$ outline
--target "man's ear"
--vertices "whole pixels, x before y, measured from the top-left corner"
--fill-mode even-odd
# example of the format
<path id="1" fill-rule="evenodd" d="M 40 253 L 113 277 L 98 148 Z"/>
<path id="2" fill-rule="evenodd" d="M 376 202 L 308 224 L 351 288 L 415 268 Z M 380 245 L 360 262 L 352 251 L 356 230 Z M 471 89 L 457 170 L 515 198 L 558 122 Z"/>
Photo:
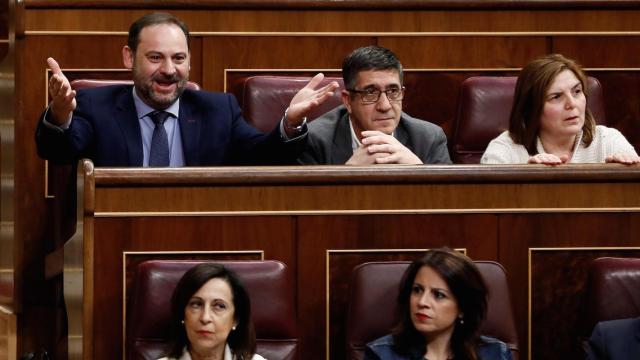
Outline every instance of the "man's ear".
<path id="1" fill-rule="evenodd" d="M 134 53 L 131 48 L 125 45 L 122 50 L 123 63 L 126 69 L 133 69 L 134 57 Z"/>
<path id="2" fill-rule="evenodd" d="M 351 94 L 346 90 L 342 90 L 341 93 L 341 99 L 349 114 L 351 114 Z"/>

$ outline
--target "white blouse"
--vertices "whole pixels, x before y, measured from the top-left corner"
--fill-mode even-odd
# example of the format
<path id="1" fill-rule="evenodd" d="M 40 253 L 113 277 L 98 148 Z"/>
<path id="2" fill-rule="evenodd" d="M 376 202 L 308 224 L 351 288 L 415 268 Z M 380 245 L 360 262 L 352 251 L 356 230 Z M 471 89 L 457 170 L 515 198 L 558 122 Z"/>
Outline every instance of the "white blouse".
<path id="1" fill-rule="evenodd" d="M 180 358 L 177 359 L 172 357 L 164 357 L 158 360 L 192 360 L 192 359 L 189 352 L 186 347 L 185 347 L 182 354 Z M 236 360 L 236 357 L 232 352 L 228 344 L 225 346 L 225 350 L 223 359 L 226 360 Z M 257 354 L 254 354 L 251 360 L 267 360 L 261 356 Z"/>

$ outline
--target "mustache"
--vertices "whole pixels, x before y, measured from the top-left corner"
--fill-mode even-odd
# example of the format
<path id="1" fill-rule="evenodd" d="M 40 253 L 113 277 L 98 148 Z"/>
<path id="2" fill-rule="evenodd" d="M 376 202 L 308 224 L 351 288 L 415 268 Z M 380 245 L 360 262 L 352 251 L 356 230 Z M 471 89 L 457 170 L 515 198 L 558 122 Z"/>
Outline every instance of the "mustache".
<path id="1" fill-rule="evenodd" d="M 169 76 L 160 74 L 156 74 L 151 78 L 153 81 L 160 82 L 178 82 L 183 80 L 184 79 L 177 74 L 176 74 Z"/>

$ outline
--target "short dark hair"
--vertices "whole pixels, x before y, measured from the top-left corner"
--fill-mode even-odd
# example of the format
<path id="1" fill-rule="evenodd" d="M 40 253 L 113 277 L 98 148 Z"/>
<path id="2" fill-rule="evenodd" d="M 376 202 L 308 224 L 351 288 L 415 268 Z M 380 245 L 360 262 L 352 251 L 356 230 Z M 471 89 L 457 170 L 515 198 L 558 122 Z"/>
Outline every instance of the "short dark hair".
<path id="1" fill-rule="evenodd" d="M 581 83 L 585 98 L 588 99 L 587 78 L 580 66 L 575 61 L 558 54 L 550 54 L 533 60 L 523 67 L 517 79 L 514 95 L 514 100 L 510 116 L 509 134 L 514 143 L 523 145 L 531 156 L 537 154 L 537 139 L 541 124 L 540 120 L 544 106 L 547 92 L 557 75 L 565 70 L 571 70 Z M 590 110 L 586 107 L 584 120 L 582 142 L 586 147 L 591 144 L 595 130 L 595 120 Z"/>
<path id="2" fill-rule="evenodd" d="M 146 27 L 163 24 L 172 24 L 178 26 L 183 32 L 185 36 L 189 51 L 190 49 L 190 40 L 188 27 L 184 22 L 172 14 L 166 13 L 151 13 L 143 16 L 130 25 L 128 36 L 128 47 L 135 53 L 140 40 L 140 32 Z"/>
<path id="3" fill-rule="evenodd" d="M 356 49 L 345 58 L 342 65 L 342 73 L 345 86 L 348 89 L 353 89 L 357 81 L 358 73 L 362 71 L 371 70 L 397 70 L 401 85 L 403 82 L 403 70 L 402 65 L 396 56 L 391 50 L 381 47 L 372 45 Z"/>
<path id="4" fill-rule="evenodd" d="M 249 295 L 236 274 L 222 265 L 213 263 L 201 263 L 188 270 L 179 281 L 173 293 L 171 300 L 171 328 L 172 344 L 170 356 L 177 358 L 181 356 L 184 348 L 189 342 L 183 322 L 186 306 L 193 295 L 211 279 L 218 278 L 225 280 L 231 287 L 235 311 L 234 316 L 237 323 L 236 329 L 231 332 L 227 339 L 227 343 L 238 359 L 250 359 L 255 354 L 256 348 L 255 330 L 251 318 L 251 307 Z"/>
<path id="5" fill-rule="evenodd" d="M 426 350 L 426 341 L 424 337 L 415 327 L 411 319 L 410 308 L 410 299 L 416 275 L 422 267 L 427 266 L 436 272 L 444 279 L 456 300 L 460 311 L 463 315 L 464 324 L 456 321 L 450 344 L 455 359 L 471 360 L 477 358 L 475 349 L 479 338 L 478 331 L 481 323 L 486 315 L 488 290 L 479 271 L 473 262 L 466 256 L 459 252 L 445 247 L 428 251 L 424 256 L 412 262 L 404 274 L 401 281 L 397 301 L 396 314 L 397 322 L 392 332 L 396 351 L 404 355 L 411 349 L 420 348 L 423 355 Z"/>

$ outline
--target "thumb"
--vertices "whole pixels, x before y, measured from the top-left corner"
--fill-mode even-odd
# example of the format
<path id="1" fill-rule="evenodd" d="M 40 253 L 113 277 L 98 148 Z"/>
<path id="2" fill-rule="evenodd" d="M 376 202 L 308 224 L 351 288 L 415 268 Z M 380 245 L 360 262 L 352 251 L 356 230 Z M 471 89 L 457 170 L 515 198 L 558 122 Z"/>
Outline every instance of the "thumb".
<path id="1" fill-rule="evenodd" d="M 562 155 L 558 158 L 560 159 L 562 163 L 566 163 L 569 159 L 570 158 L 566 155 Z"/>
<path id="2" fill-rule="evenodd" d="M 47 63 L 48 67 L 52 70 L 53 74 L 63 75 L 59 65 L 56 60 L 51 57 L 47 58 Z"/>

